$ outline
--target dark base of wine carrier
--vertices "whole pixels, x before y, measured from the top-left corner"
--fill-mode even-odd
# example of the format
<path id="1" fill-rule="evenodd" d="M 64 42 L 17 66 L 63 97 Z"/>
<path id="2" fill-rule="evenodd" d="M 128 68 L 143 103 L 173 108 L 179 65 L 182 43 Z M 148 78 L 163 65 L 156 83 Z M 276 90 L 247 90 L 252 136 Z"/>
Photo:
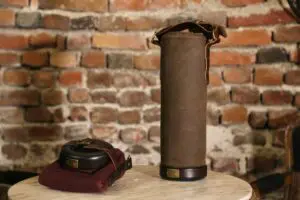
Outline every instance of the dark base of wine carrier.
<path id="1" fill-rule="evenodd" d="M 160 174 L 161 178 L 168 180 L 179 181 L 194 181 L 204 179 L 207 175 L 207 166 L 205 165 L 200 167 L 182 168 L 176 168 L 163 165 L 160 165 Z"/>

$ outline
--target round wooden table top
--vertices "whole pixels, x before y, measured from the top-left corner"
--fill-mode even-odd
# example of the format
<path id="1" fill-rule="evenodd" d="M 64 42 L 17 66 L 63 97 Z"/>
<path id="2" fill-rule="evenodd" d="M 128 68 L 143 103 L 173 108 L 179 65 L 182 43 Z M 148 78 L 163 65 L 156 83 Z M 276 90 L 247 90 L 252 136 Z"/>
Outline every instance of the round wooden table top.
<path id="1" fill-rule="evenodd" d="M 160 178 L 159 173 L 159 168 L 152 166 L 135 166 L 127 172 L 124 176 L 113 184 L 105 193 L 95 194 L 72 193 L 53 190 L 39 184 L 38 181 L 38 177 L 29 178 L 14 185 L 9 189 L 8 194 L 10 200 L 82 200 L 164 200 L 194 200 L 198 199 L 205 200 L 250 200 L 252 193 L 252 189 L 250 185 L 242 180 L 232 176 L 210 171 L 205 179 L 199 181 L 187 182 L 168 181 Z"/>

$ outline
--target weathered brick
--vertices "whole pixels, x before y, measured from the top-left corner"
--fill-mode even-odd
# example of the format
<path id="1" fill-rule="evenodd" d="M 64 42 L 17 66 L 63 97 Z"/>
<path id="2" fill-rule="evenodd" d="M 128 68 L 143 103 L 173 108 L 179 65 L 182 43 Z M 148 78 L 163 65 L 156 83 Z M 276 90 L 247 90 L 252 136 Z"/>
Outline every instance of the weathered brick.
<path id="1" fill-rule="evenodd" d="M 144 92 L 140 91 L 126 91 L 121 94 L 119 99 L 118 100 L 119 104 L 122 106 L 126 106 L 130 107 L 135 106 L 141 106 L 145 104 L 147 100 L 147 96 Z"/>
<path id="2" fill-rule="evenodd" d="M 181 0 L 152 0 L 151 3 L 148 4 L 147 8 L 152 9 L 156 9 L 169 8 L 173 8 L 180 7 L 181 5 Z"/>
<path id="3" fill-rule="evenodd" d="M 76 35 L 72 35 L 68 37 L 67 42 L 67 48 L 73 50 L 77 50 L 90 48 L 91 44 L 91 42 L 90 37 L 84 34 L 80 34 Z"/>
<path id="4" fill-rule="evenodd" d="M 16 25 L 22 28 L 36 28 L 40 27 L 41 23 L 41 14 L 38 12 L 18 12 L 16 18 Z"/>
<path id="5" fill-rule="evenodd" d="M 7 6 L 11 7 L 9 6 L 16 7 L 24 7 L 29 5 L 29 0 L 1 0 L 0 3 L 1 6 Z"/>
<path id="6" fill-rule="evenodd" d="M 75 11 L 82 11 L 99 12 L 103 12 L 107 11 L 108 7 L 108 1 L 106 0 L 95 0 L 91 1 L 71 0 L 67 0 L 53 1 L 43 0 L 39 0 L 39 8 L 46 9 L 59 9 Z"/>
<path id="7" fill-rule="evenodd" d="M 212 163 L 212 167 L 214 171 L 221 172 L 233 173 L 237 173 L 239 170 L 239 160 L 237 158 L 233 158 L 227 157 L 229 158 L 221 158 L 213 159 Z"/>
<path id="8" fill-rule="evenodd" d="M 21 108 L 1 108 L 0 111 L 0 123 L 9 124 L 20 124 L 24 122 L 24 118 L 23 111 Z"/>
<path id="9" fill-rule="evenodd" d="M 228 26 L 231 27 L 250 26 L 264 25 L 264 26 L 268 25 L 283 24 L 291 22 L 294 22 L 295 20 L 290 14 L 283 10 L 272 10 L 267 13 L 263 14 L 253 14 L 249 16 L 237 16 L 229 17 L 228 20 Z"/>
<path id="10" fill-rule="evenodd" d="M 104 53 L 105 52 L 99 51 L 89 51 L 85 53 L 84 53 L 81 59 L 81 65 L 85 67 L 92 68 L 105 68 L 106 64 L 106 57 Z"/>
<path id="11" fill-rule="evenodd" d="M 291 109 L 287 109 L 289 110 L 279 110 L 281 111 L 274 110 L 269 111 L 268 115 L 269 117 L 269 119 L 268 124 L 270 128 L 282 128 L 286 126 L 291 122 L 296 120 L 298 116 L 297 115 L 297 110 Z"/>
<path id="12" fill-rule="evenodd" d="M 116 122 L 118 117 L 118 111 L 116 109 L 107 107 L 100 107 L 98 108 L 94 108 L 92 112 L 91 113 L 90 117 L 92 122 L 95 123 L 101 123 L 103 124 L 112 122 Z"/>
<path id="13" fill-rule="evenodd" d="M 53 120 L 53 115 L 50 110 L 46 107 L 42 106 L 43 107 L 34 107 L 26 109 L 25 116 L 25 120 L 28 122 L 52 122 Z"/>
<path id="14" fill-rule="evenodd" d="M 262 135 L 257 133 L 253 133 L 250 135 L 238 135 L 234 136 L 233 141 L 233 145 L 236 146 L 247 144 L 249 144 L 263 146 L 266 144 L 266 138 Z"/>
<path id="15" fill-rule="evenodd" d="M 117 128 L 108 126 L 101 126 L 97 125 L 92 128 L 92 133 L 93 137 L 100 139 L 105 139 L 110 138 L 117 135 L 118 133 L 118 132 Z"/>
<path id="16" fill-rule="evenodd" d="M 125 72 L 116 72 L 118 73 L 114 73 L 113 81 L 113 85 L 117 88 L 135 87 L 145 87 L 151 85 L 152 85 L 151 81 L 141 74 L 136 73 L 136 74 L 129 73 Z"/>
<path id="17" fill-rule="evenodd" d="M 274 41 L 279 42 L 300 42 L 300 26 L 293 26 L 291 27 L 281 26 L 277 28 L 274 33 Z"/>
<path id="18" fill-rule="evenodd" d="M 216 87 L 221 86 L 223 83 L 223 81 L 220 73 L 210 71 L 209 74 L 209 86 Z"/>
<path id="19" fill-rule="evenodd" d="M 160 121 L 161 117 L 161 112 L 160 108 L 156 108 L 158 107 L 155 108 L 151 108 L 144 110 L 143 114 L 143 118 L 145 122 L 151 122 Z"/>
<path id="20" fill-rule="evenodd" d="M 78 86 L 82 85 L 83 79 L 83 75 L 82 71 L 75 70 L 77 71 L 71 70 L 64 70 L 66 71 L 62 71 L 59 76 L 59 82 L 61 86 L 65 87 Z"/>
<path id="21" fill-rule="evenodd" d="M 97 48 L 101 48 L 120 49 L 127 49 L 144 50 L 147 48 L 146 37 L 136 34 L 120 34 L 98 33 L 93 35 L 92 43 L 93 47 Z"/>
<path id="22" fill-rule="evenodd" d="M 248 159 L 247 160 L 247 170 L 255 172 L 260 172 L 260 173 L 264 172 L 268 172 L 274 170 L 277 166 L 278 163 L 276 157 L 274 156 L 270 157 L 260 156 L 256 156 L 256 157 Z"/>
<path id="23" fill-rule="evenodd" d="M 109 54 L 108 57 L 108 68 L 115 68 L 113 69 L 125 68 L 130 69 L 128 68 L 133 68 L 133 56 L 130 54 L 125 54 L 115 53 L 113 54 Z"/>
<path id="24" fill-rule="evenodd" d="M 116 101 L 116 92 L 112 91 L 96 91 L 98 92 L 93 92 L 91 95 L 92 100 L 94 103 L 98 103 L 102 104 L 107 103 L 116 103 L 117 99 Z"/>
<path id="25" fill-rule="evenodd" d="M 120 137 L 123 142 L 127 144 L 138 144 L 146 140 L 146 131 L 140 128 L 127 128 L 120 131 Z"/>
<path id="26" fill-rule="evenodd" d="M 52 29 L 65 30 L 65 31 L 70 29 L 71 23 L 71 22 L 69 17 L 56 14 L 48 14 L 50 15 L 45 15 L 42 20 L 43 27 L 47 29 Z"/>
<path id="27" fill-rule="evenodd" d="M 155 29 L 163 27 L 167 25 L 167 21 L 166 20 L 162 20 L 157 18 L 149 17 L 132 17 L 126 19 L 126 29 L 129 30 L 146 30 Z"/>
<path id="28" fill-rule="evenodd" d="M 207 124 L 210 125 L 219 125 L 220 121 L 221 114 L 219 109 L 214 108 L 211 106 L 207 106 L 207 111 L 206 116 Z"/>
<path id="29" fill-rule="evenodd" d="M 289 85 L 300 85 L 300 70 L 294 70 L 287 72 L 285 75 L 285 83 Z"/>
<path id="30" fill-rule="evenodd" d="M 55 47 L 56 45 L 56 36 L 45 32 L 41 32 L 43 33 L 38 33 L 34 35 L 31 35 L 29 39 L 29 42 L 31 46 L 39 48 L 51 47 Z"/>
<path id="31" fill-rule="evenodd" d="M 136 11 L 140 11 L 146 9 L 147 3 L 149 1 L 145 0 L 114 0 L 113 2 L 112 0 L 110 7 L 110 11 L 121 11 L 125 10 Z"/>
<path id="32" fill-rule="evenodd" d="M 254 84 L 259 85 L 281 85 L 283 81 L 283 74 L 280 70 L 271 68 L 256 68 L 255 71 L 254 80 Z"/>
<path id="33" fill-rule="evenodd" d="M 291 61 L 296 63 L 299 64 L 300 62 L 300 44 L 296 49 L 291 52 L 290 53 L 290 59 Z"/>
<path id="34" fill-rule="evenodd" d="M 84 139 L 89 137 L 89 130 L 87 125 L 75 125 L 77 126 L 71 125 L 73 126 L 69 126 L 65 127 L 65 129 L 64 138 L 68 140 L 77 140 Z"/>
<path id="35" fill-rule="evenodd" d="M 225 5 L 229 7 L 239 7 L 246 6 L 252 4 L 262 3 L 266 0 L 221 0 L 221 2 Z"/>
<path id="36" fill-rule="evenodd" d="M 251 112 L 249 115 L 249 125 L 253 128 L 265 128 L 267 124 L 267 119 L 268 121 L 267 114 L 264 112 Z"/>
<path id="37" fill-rule="evenodd" d="M 224 79 L 225 82 L 229 83 L 238 84 L 247 83 L 251 82 L 252 72 L 252 70 L 248 68 L 232 67 L 228 68 L 226 68 L 223 73 Z"/>
<path id="38" fill-rule="evenodd" d="M 228 106 L 223 109 L 222 116 L 222 123 L 225 124 L 239 124 L 243 123 L 247 121 L 247 110 L 245 107 L 237 105 L 233 105 L 235 106 Z"/>
<path id="39" fill-rule="evenodd" d="M 211 51 L 210 56 L 210 64 L 213 65 L 244 65 L 256 63 L 255 62 L 256 59 L 254 54 L 249 53 L 245 53 L 230 51 Z"/>
<path id="40" fill-rule="evenodd" d="M 1 20 L 0 23 L 0 27 L 11 27 L 15 25 L 15 13 L 14 11 L 10 9 L 0 8 L 0 16 Z"/>
<path id="41" fill-rule="evenodd" d="M 40 94 L 38 91 L 32 90 L 15 90 L 11 91 L 7 90 L 1 90 L 0 93 L 0 105 L 22 106 L 31 106 L 38 105 L 40 102 Z"/>
<path id="42" fill-rule="evenodd" d="M 21 159 L 25 157 L 28 151 L 25 147 L 19 144 L 4 144 L 1 149 L 2 152 L 7 159 L 12 160 L 17 160 Z"/>
<path id="43" fill-rule="evenodd" d="M 259 103 L 260 99 L 260 94 L 258 89 L 257 88 L 253 88 L 245 86 L 241 86 L 243 87 L 236 87 L 232 88 L 232 102 L 240 104 L 255 104 Z"/>
<path id="44" fill-rule="evenodd" d="M 87 84 L 89 88 L 98 88 L 109 87 L 111 86 L 113 82 L 113 78 L 111 74 L 111 73 L 104 71 L 103 72 L 89 71 L 88 76 Z"/>
<path id="45" fill-rule="evenodd" d="M 262 100 L 263 104 L 268 105 L 278 105 L 291 104 L 293 98 L 292 94 L 288 91 L 282 91 L 266 90 L 268 91 L 264 91 L 262 95 Z"/>
<path id="46" fill-rule="evenodd" d="M 70 89 L 68 96 L 70 102 L 73 103 L 85 103 L 89 102 L 89 98 L 90 100 L 88 89 L 82 88 L 72 88 L 74 89 Z"/>
<path id="47" fill-rule="evenodd" d="M 133 155 L 142 154 L 150 154 L 150 151 L 143 146 L 141 145 L 136 144 L 132 146 L 131 146 L 127 149 L 124 151 L 127 152 Z"/>
<path id="48" fill-rule="evenodd" d="M 273 136 L 272 141 L 272 145 L 276 147 L 285 147 L 285 130 L 283 129 L 277 129 L 279 130 L 275 130 L 272 135 Z"/>
<path id="49" fill-rule="evenodd" d="M 95 24 L 94 22 L 95 18 L 92 16 L 86 16 L 82 17 L 74 18 L 71 20 L 71 28 L 74 30 L 89 29 L 93 29 L 95 28 Z"/>
<path id="50" fill-rule="evenodd" d="M 36 67 L 45 66 L 49 65 L 49 56 L 48 52 L 34 51 L 27 51 L 29 52 L 25 52 L 22 57 L 22 64 L 27 65 L 25 66 L 29 66 Z"/>
<path id="51" fill-rule="evenodd" d="M 61 123 L 66 122 L 68 117 L 69 117 L 69 110 L 67 108 L 61 107 L 56 109 L 55 109 L 53 113 L 53 119 L 55 123 Z"/>
<path id="52" fill-rule="evenodd" d="M 268 63 L 283 62 L 287 62 L 289 58 L 289 56 L 287 52 L 284 48 L 280 48 L 274 47 L 272 48 L 260 49 L 257 53 L 257 62 L 260 63 Z"/>
<path id="53" fill-rule="evenodd" d="M 154 142 L 159 143 L 160 141 L 160 135 L 161 137 L 160 130 L 160 126 L 153 126 L 149 128 L 148 134 L 148 138 L 150 142 Z"/>
<path id="54" fill-rule="evenodd" d="M 34 74 L 32 76 L 32 84 L 37 87 L 40 88 L 50 88 L 54 86 L 55 82 L 55 76 L 54 71 L 49 71 L 43 70 L 45 71 L 40 71 L 34 72 Z"/>
<path id="55" fill-rule="evenodd" d="M 58 36 L 57 34 L 56 41 L 57 49 L 60 50 L 66 50 L 67 48 L 67 37 L 61 34 L 59 34 Z"/>
<path id="56" fill-rule="evenodd" d="M 0 53 L 0 66 L 15 66 L 19 64 L 20 62 L 20 56 L 18 54 L 14 53 Z"/>
<path id="57" fill-rule="evenodd" d="M 85 107 L 81 106 L 79 107 L 73 107 L 71 108 L 70 119 L 72 121 L 87 121 L 89 118 L 89 113 L 87 109 Z"/>
<path id="58" fill-rule="evenodd" d="M 40 126 L 30 127 L 29 130 L 29 137 L 31 141 L 56 141 L 61 139 L 63 135 L 63 131 L 62 127 L 58 126 L 51 126 L 47 125 L 49 126 Z"/>
<path id="59" fill-rule="evenodd" d="M 226 104 L 230 102 L 230 96 L 228 91 L 224 88 L 216 88 L 208 90 L 207 95 L 207 99 L 208 101 L 217 103 L 218 104 L 222 104 L 220 105 Z"/>
<path id="60" fill-rule="evenodd" d="M 151 100 L 156 103 L 161 103 L 161 89 L 152 89 L 151 92 Z"/>
<path id="61" fill-rule="evenodd" d="M 117 16 L 100 16 L 102 17 L 95 18 L 94 21 L 94 25 L 96 29 L 96 30 L 101 31 L 107 31 L 120 30 L 124 30 L 126 27 L 126 23 L 125 18 Z"/>
<path id="62" fill-rule="evenodd" d="M 28 132 L 28 128 L 26 127 L 11 127 L 9 128 L 4 128 L 2 129 L 2 133 L 1 137 L 3 141 L 8 142 L 29 142 Z"/>
<path id="63" fill-rule="evenodd" d="M 3 80 L 4 84 L 10 85 L 13 86 L 26 86 L 30 84 L 31 78 L 30 80 L 30 75 L 28 71 L 23 69 L 7 69 L 9 70 L 5 70 L 3 74 Z"/>
<path id="64" fill-rule="evenodd" d="M 138 55 L 133 57 L 134 68 L 144 70 L 155 70 L 160 69 L 160 56 L 158 55 Z"/>
<path id="65" fill-rule="evenodd" d="M 271 34 L 266 30 L 262 29 L 253 29 L 249 30 L 242 30 L 228 31 L 227 36 L 226 38 L 222 37 L 221 38 L 221 42 L 217 45 L 215 46 L 221 46 L 225 47 L 230 46 L 257 46 L 270 44 L 272 42 L 271 38 Z"/>
<path id="66" fill-rule="evenodd" d="M 299 108 L 300 108 L 300 93 L 296 93 L 294 101 L 294 105 Z"/>
<path id="67" fill-rule="evenodd" d="M 28 48 L 29 44 L 28 43 L 28 37 L 23 35 L 9 34 L 2 33 L 1 35 L 0 33 L 0 47 L 1 49 L 5 49 L 20 50 Z"/>
<path id="68" fill-rule="evenodd" d="M 57 52 L 53 54 L 52 53 L 50 60 L 50 64 L 54 66 L 63 68 L 76 67 L 78 64 L 78 55 L 74 52 Z"/>
<path id="69" fill-rule="evenodd" d="M 64 91 L 58 90 L 51 89 L 44 91 L 42 94 L 42 101 L 44 105 L 59 105 L 64 103 L 65 101 L 65 96 L 63 92 Z"/>
<path id="70" fill-rule="evenodd" d="M 124 111 L 119 113 L 118 120 L 119 123 L 122 124 L 138 124 L 140 122 L 141 118 L 140 114 L 138 110 L 130 110 L 128 111 Z"/>

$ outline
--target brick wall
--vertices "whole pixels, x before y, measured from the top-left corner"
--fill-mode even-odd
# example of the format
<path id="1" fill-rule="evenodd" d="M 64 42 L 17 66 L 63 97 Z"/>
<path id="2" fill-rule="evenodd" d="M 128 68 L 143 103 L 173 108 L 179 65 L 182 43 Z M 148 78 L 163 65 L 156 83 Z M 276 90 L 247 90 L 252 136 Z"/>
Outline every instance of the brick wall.
<path id="1" fill-rule="evenodd" d="M 250 180 L 252 176 L 281 169 L 284 155 L 282 144 L 283 133 L 279 129 L 285 127 L 287 123 L 299 118 L 300 98 L 300 84 L 299 53 L 300 27 L 292 17 L 278 4 L 277 0 L 89 0 L 62 0 L 58 1 L 38 0 L 0 0 L 0 84 L 1 168 L 8 168 L 37 170 L 56 159 L 61 145 L 67 141 L 87 137 L 95 137 L 107 140 L 128 153 L 131 153 L 136 164 L 159 164 L 159 122 L 160 116 L 159 49 L 148 41 L 156 29 L 188 19 L 216 20 L 214 22 L 227 27 L 228 37 L 211 49 L 210 83 L 208 87 L 208 128 L 207 161 L 212 169 L 241 176 L 246 175 Z"/>

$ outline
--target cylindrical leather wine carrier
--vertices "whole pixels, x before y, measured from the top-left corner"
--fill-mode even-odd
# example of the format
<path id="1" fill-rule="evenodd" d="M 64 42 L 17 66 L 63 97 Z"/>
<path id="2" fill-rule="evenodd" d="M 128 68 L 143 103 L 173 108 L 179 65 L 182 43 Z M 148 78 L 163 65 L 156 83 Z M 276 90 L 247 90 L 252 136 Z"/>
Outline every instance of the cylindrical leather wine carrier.
<path id="1" fill-rule="evenodd" d="M 161 47 L 161 68 L 160 72 L 161 86 L 161 153 L 160 176 L 164 179 L 182 181 L 190 181 L 199 180 L 205 178 L 207 174 L 206 157 L 206 119 L 207 91 L 209 64 L 209 50 L 210 46 L 220 41 L 219 35 L 226 37 L 226 33 L 223 27 L 201 21 L 189 21 L 164 28 L 157 32 L 152 39 L 152 43 Z"/>

